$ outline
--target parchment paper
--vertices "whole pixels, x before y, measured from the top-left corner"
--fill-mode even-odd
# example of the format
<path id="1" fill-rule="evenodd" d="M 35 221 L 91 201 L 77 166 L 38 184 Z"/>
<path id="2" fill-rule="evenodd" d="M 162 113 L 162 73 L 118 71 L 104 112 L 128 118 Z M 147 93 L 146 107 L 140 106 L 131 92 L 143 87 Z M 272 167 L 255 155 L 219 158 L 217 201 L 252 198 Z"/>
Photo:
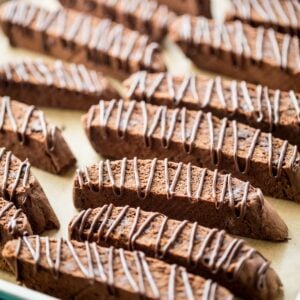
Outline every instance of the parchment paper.
<path id="1" fill-rule="evenodd" d="M 273 266 L 278 273 L 284 284 L 284 295 L 280 298 L 289 300 L 295 299 L 297 294 L 300 290 L 300 204 L 296 204 L 288 201 L 271 199 L 268 198 L 273 205 L 287 224 L 289 228 L 289 234 L 290 240 L 286 243 L 273 243 L 258 241 L 247 239 L 250 245 L 255 247 L 264 254 L 266 258 L 272 261 Z M 33 172 L 40 182 L 52 205 L 61 223 L 61 229 L 57 232 L 46 233 L 52 236 L 60 236 L 67 237 L 67 226 L 69 221 L 76 213 L 72 200 L 72 183 L 75 172 L 75 168 L 64 176 L 55 176 L 37 169 L 33 168 Z M 63 134 L 74 153 L 78 161 L 77 167 L 82 167 L 99 161 L 100 158 L 91 147 L 84 133 L 81 125 L 80 118 L 85 112 L 50 109 L 43 108 L 47 118 L 56 125 L 63 129 Z M 167 41 L 163 43 L 164 53 L 164 57 L 170 71 L 174 73 L 187 73 L 196 71 L 176 46 Z M 29 57 L 35 57 L 37 55 L 27 51 L 11 48 L 8 44 L 6 37 L 0 32 L 0 63 L 18 58 Z M 226 4 L 226 0 L 215 0 L 215 7 L 217 14 L 221 15 L 222 9 Z M 43 1 L 35 0 L 30 1 L 50 7 L 55 7 L 57 4 L 56 0 L 47 0 Z M 14 282 L 14 277 L 4 272 L 0 272 L 0 278 Z"/>

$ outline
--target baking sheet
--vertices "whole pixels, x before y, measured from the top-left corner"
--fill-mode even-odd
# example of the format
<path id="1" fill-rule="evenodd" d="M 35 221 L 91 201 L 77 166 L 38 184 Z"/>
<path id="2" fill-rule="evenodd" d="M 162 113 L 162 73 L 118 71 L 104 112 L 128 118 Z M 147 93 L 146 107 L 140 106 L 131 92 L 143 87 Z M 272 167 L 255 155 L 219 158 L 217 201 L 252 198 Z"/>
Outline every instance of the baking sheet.
<path id="1" fill-rule="evenodd" d="M 247 239 L 248 243 L 252 246 L 256 247 L 268 259 L 272 261 L 273 266 L 278 273 L 284 284 L 284 294 L 278 299 L 294 300 L 300 290 L 300 204 L 296 204 L 288 201 L 272 199 L 269 199 L 271 203 L 279 213 L 289 227 L 289 234 L 290 240 L 286 243 L 274 243 L 258 241 Z M 38 178 L 54 209 L 57 214 L 61 224 L 61 229 L 57 232 L 46 233 L 52 236 L 60 236 L 67 237 L 67 226 L 69 221 L 76 213 L 72 200 L 72 185 L 75 169 L 71 170 L 69 173 L 62 177 L 53 175 L 34 168 L 32 168 L 34 175 Z M 82 167 L 99 161 L 100 157 L 96 154 L 90 145 L 85 135 L 81 125 L 80 118 L 84 113 L 65 110 L 45 109 L 44 107 L 44 111 L 48 120 L 60 127 L 63 131 L 64 136 L 78 160 L 77 167 Z M 175 45 L 167 41 L 163 43 L 164 53 L 164 57 L 170 71 L 174 73 L 188 73 L 196 71 Z M 37 55 L 27 51 L 10 48 L 6 38 L 0 31 L 0 63 L 18 58 L 31 57 L 36 57 Z M 36 0 L 31 0 L 31 2 L 49 7 L 55 7 L 57 4 L 56 0 L 48 0 L 44 1 Z M 15 283 L 14 277 L 4 272 L 0 272 L 0 279 L 4 279 Z M 222 7 L 226 5 L 226 1 L 215 0 L 215 5 L 218 4 L 218 8 L 217 12 L 220 16 Z"/>

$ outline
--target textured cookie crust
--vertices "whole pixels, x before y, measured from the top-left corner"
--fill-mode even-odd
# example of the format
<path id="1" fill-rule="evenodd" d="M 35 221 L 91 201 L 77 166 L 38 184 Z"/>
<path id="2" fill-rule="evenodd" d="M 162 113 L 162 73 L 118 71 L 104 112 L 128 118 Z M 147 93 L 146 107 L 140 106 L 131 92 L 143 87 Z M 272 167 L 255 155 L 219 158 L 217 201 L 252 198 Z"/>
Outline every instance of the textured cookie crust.
<path id="1" fill-rule="evenodd" d="M 95 150 L 105 157 L 119 159 L 126 157 L 130 159 L 136 156 L 140 158 L 156 158 L 163 159 L 167 157 L 172 161 L 190 163 L 213 170 L 218 169 L 250 183 L 262 189 L 263 193 L 279 198 L 283 198 L 296 201 L 300 201 L 300 170 L 299 166 L 300 156 L 297 147 L 290 144 L 286 141 L 275 138 L 270 134 L 264 133 L 259 130 L 237 122 L 213 117 L 210 113 L 206 114 L 201 111 L 191 111 L 184 108 L 178 109 L 168 109 L 164 106 L 155 106 L 144 102 L 126 101 L 112 101 L 108 102 L 100 101 L 99 105 L 91 107 L 89 113 L 83 117 L 82 121 L 87 134 Z"/>
<path id="2" fill-rule="evenodd" d="M 50 239 L 47 237 L 32 236 L 27 238 L 12 241 L 7 243 L 3 251 L 3 255 L 19 280 L 27 286 L 59 298 L 68 299 L 110 299 L 116 295 L 121 299 L 160 299 L 185 299 L 189 298 L 202 299 L 233 299 L 233 295 L 224 288 L 209 280 L 187 273 L 185 268 L 167 264 L 159 260 L 145 257 L 142 252 L 129 252 L 122 249 L 106 248 L 99 247 L 95 244 L 81 243 L 74 241 Z"/>
<path id="3" fill-rule="evenodd" d="M 45 62 L 41 60 L 34 60 L 28 59 L 24 61 L 11 62 L 0 65 L 0 94 L 4 96 L 9 96 L 12 98 L 30 105 L 34 105 L 46 107 L 51 107 L 63 109 L 71 109 L 86 110 L 92 105 L 98 103 L 99 99 L 110 99 L 117 98 L 118 94 L 110 85 L 107 79 L 102 73 L 87 69 L 83 64 L 67 64 L 58 60 L 54 62 Z"/>
<path id="4" fill-rule="evenodd" d="M 273 89 L 278 89 L 282 90 L 300 92 L 300 49 L 298 37 L 288 35 L 275 32 L 274 29 L 254 28 L 239 21 L 218 24 L 217 22 L 200 17 L 192 17 L 185 15 L 173 22 L 170 29 L 170 38 L 182 48 L 183 52 L 199 67 L 206 70 L 254 83 L 265 85 Z"/>
<path id="5" fill-rule="evenodd" d="M 142 71 L 134 74 L 124 81 L 125 94 L 127 99 L 144 100 L 149 103 L 157 105 L 165 105 L 171 108 L 184 107 L 193 110 L 202 110 L 213 114 L 221 118 L 226 117 L 262 130 L 266 132 L 270 132 L 276 137 L 289 140 L 289 142 L 296 145 L 300 146 L 300 95 L 292 91 L 286 92 L 278 90 L 272 90 L 265 86 L 246 83 L 245 81 L 239 82 L 232 80 L 227 80 L 220 77 L 212 78 L 204 75 L 180 76 L 173 76 L 167 73 L 149 73 Z"/>
<path id="6" fill-rule="evenodd" d="M 178 264 L 184 266 L 189 272 L 215 280 L 230 290 L 235 295 L 245 299 L 274 299 L 281 287 L 281 283 L 274 270 L 270 267 L 270 263 L 258 252 L 246 244 L 241 240 L 232 238 L 223 231 L 205 228 L 193 222 L 172 220 L 161 214 L 143 211 L 139 208 L 116 207 L 111 204 L 102 207 L 83 211 L 72 220 L 69 225 L 69 235 L 71 239 L 93 242 L 105 247 L 112 246 L 125 249 L 142 251 L 148 256 L 154 257 L 165 260 L 172 264 Z"/>
<path id="7" fill-rule="evenodd" d="M 157 1 L 147 0 L 114 0 L 110 1 L 104 0 L 60 0 L 60 3 L 65 7 L 77 10 L 81 12 L 89 13 L 97 17 L 103 18 L 106 17 L 131 29 L 136 30 L 143 34 L 149 35 L 152 40 L 160 41 L 165 37 L 168 27 L 175 18 L 176 15 L 171 11 L 170 11 L 166 5 L 158 5 Z"/>
<path id="8" fill-rule="evenodd" d="M 71 10 L 65 9 L 60 9 L 56 11 L 48 11 L 44 9 L 22 1 L 10 1 L 1 5 L 0 14 L 0 20 L 3 30 L 8 37 L 11 45 L 16 47 L 20 47 L 46 54 L 63 60 L 85 65 L 88 67 L 101 71 L 106 75 L 111 75 L 117 78 L 123 78 L 130 73 L 140 70 L 157 71 L 163 71 L 165 68 L 158 44 L 150 41 L 148 36 L 142 35 L 108 19 L 101 19 Z"/>
<path id="9" fill-rule="evenodd" d="M 75 178 L 73 195 L 75 207 L 81 209 L 95 208 L 105 204 L 124 205 L 129 205 L 133 207 L 140 207 L 147 211 L 157 211 L 165 214 L 172 219 L 195 221 L 207 227 L 224 229 L 233 234 L 237 234 L 255 238 L 281 241 L 287 239 L 287 227 L 275 211 L 263 197 L 260 190 L 253 187 L 247 182 L 243 182 L 228 175 L 223 175 L 215 171 L 211 171 L 186 164 L 169 162 L 165 160 L 129 160 L 125 158 L 121 161 L 102 161 L 98 164 L 87 168 L 83 171 L 78 171 Z"/>

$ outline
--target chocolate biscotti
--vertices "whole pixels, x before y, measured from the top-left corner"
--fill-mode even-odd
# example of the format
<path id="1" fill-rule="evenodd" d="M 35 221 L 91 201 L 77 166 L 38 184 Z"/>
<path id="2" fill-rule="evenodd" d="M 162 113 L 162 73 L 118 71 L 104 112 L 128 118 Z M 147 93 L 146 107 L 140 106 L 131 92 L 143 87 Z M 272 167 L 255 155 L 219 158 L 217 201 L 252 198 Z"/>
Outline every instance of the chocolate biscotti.
<path id="1" fill-rule="evenodd" d="M 50 239 L 46 237 L 31 236 L 8 242 L 2 253 L 19 280 L 28 287 L 64 299 L 111 299 L 117 297 L 121 299 L 214 299 L 233 299 L 233 295 L 224 288 L 209 280 L 187 273 L 185 268 L 167 264 L 159 260 L 147 257 L 141 252 L 129 252 L 122 249 L 106 248 L 99 247 L 94 243 L 80 243 L 75 241 Z"/>
<path id="2" fill-rule="evenodd" d="M 64 172 L 74 165 L 76 160 L 63 137 L 60 130 L 56 126 L 52 125 L 46 120 L 43 112 L 35 109 L 36 108 L 16 101 L 11 101 L 9 97 L 0 97 L 0 147 L 5 147 L 9 150 L 13 151 L 20 159 L 24 160 L 28 158 L 30 162 L 34 166 L 56 174 L 60 174 Z"/>
<path id="3" fill-rule="evenodd" d="M 0 244 L 0 270 L 9 270 L 7 265 L 2 256 L 2 251 L 4 246 L 7 241 L 21 237 L 24 235 L 32 235 L 32 230 L 30 224 L 26 216 L 21 209 L 17 209 L 12 202 L 7 201 L 0 197 L 0 233 L 1 237 Z"/>
<path id="4" fill-rule="evenodd" d="M 42 60 L 35 60 L 28 59 L 21 61 L 4 63 L 0 65 L 0 95 L 4 96 L 8 96 L 31 105 L 68 109 L 73 109 L 86 110 L 92 105 L 98 103 L 99 99 L 111 99 L 115 98 L 119 95 L 110 85 L 106 77 L 102 74 L 93 70 L 87 69 L 84 65 L 68 64 L 58 60 L 54 62 L 46 62 Z"/>
<path id="5" fill-rule="evenodd" d="M 259 239 L 282 241 L 287 239 L 288 231 L 286 226 L 276 212 L 264 198 L 260 190 L 252 186 L 247 182 L 241 181 L 229 175 L 219 174 L 216 169 L 214 172 L 187 164 L 170 162 L 166 160 L 139 160 L 135 158 L 131 160 L 124 159 L 113 161 L 107 160 L 78 171 L 74 181 L 73 194 L 74 206 L 79 209 L 95 208 L 103 205 L 112 203 L 116 205 L 129 205 L 133 207 L 140 207 L 147 211 L 158 211 L 173 219 L 195 221 L 206 227 L 224 229 L 231 233 Z"/>
<path id="6" fill-rule="evenodd" d="M 156 40 L 158 41 L 163 39 L 167 32 L 167 28 L 175 18 L 175 14 L 171 11 L 170 11 L 166 5 L 159 5 L 157 1 L 153 0 L 114 0 L 110 1 L 104 0 L 94 0 L 88 2 L 84 0 L 59 0 L 62 5 L 68 8 L 75 9 L 79 11 L 89 13 L 99 18 L 107 17 L 118 23 L 120 23 L 127 27 L 140 32 L 140 33 L 149 35 L 152 40 Z"/>
<path id="7" fill-rule="evenodd" d="M 231 0 L 231 4 L 228 10 L 226 18 L 228 20 L 238 20 L 256 27 L 261 26 L 268 28 L 272 27 L 274 29 L 280 32 L 284 33 L 288 33 L 292 35 L 296 35 L 300 38 L 300 4 L 298 0 L 246 0 Z"/>
<path id="8" fill-rule="evenodd" d="M 173 22 L 170 29 L 170 36 L 172 40 L 178 44 L 186 55 L 200 68 L 229 76 L 250 82 L 265 85 L 273 89 L 292 90 L 296 92 L 300 92 L 300 52 L 299 39 L 295 36 L 293 37 L 287 34 L 277 33 L 274 29 L 254 28 L 238 21 L 222 24 L 200 17 L 192 17 L 185 15 Z"/>
<path id="9" fill-rule="evenodd" d="M 49 11 L 27 3 L 23 1 L 10 1 L 1 5 L 0 12 L 0 21 L 3 30 L 8 37 L 11 45 L 17 47 L 21 47 L 36 51 L 68 61 L 83 64 L 94 69 L 101 71 L 105 74 L 121 78 L 130 73 L 143 69 L 150 71 L 160 71 L 165 69 L 165 68 L 158 44 L 150 41 L 148 36 L 142 35 L 108 19 L 101 19 L 71 10 L 65 9 L 61 9 L 54 11 Z"/>
<path id="10" fill-rule="evenodd" d="M 266 132 L 272 132 L 273 136 L 288 140 L 292 144 L 300 145 L 300 95 L 292 91 L 286 92 L 278 90 L 272 90 L 265 86 L 249 84 L 249 83 L 223 79 L 221 77 L 211 78 L 204 75 L 180 76 L 173 76 L 167 73 L 156 73 L 152 74 L 142 71 L 132 75 L 128 79 L 123 82 L 127 99 L 144 100 L 149 103 L 157 105 L 165 105 L 169 107 L 186 107 L 193 110 L 202 110 L 213 114 L 219 117 L 226 117 L 262 130 Z"/>
<path id="11" fill-rule="evenodd" d="M 270 267 L 270 263 L 257 251 L 247 245 L 244 241 L 231 237 L 224 232 L 213 229 L 209 229 L 187 221 L 179 221 L 170 219 L 163 214 L 143 211 L 139 208 L 115 207 L 111 204 L 94 209 L 84 210 L 69 223 L 69 235 L 71 239 L 93 242 L 105 247 L 112 246 L 125 249 L 143 251 L 146 255 L 184 266 L 190 272 L 216 281 L 227 288 L 235 295 L 244 299 L 274 299 L 281 288 L 281 283 L 274 270 Z"/>
<path id="12" fill-rule="evenodd" d="M 157 2 L 166 5 L 172 9 L 172 10 L 181 15 L 182 14 L 198 15 L 202 15 L 207 17 L 211 17 L 212 16 L 211 11 L 211 0 L 188 0 L 184 1 L 180 0 L 157 0 Z"/>
<path id="13" fill-rule="evenodd" d="M 40 233 L 46 230 L 55 229 L 59 228 L 59 222 L 52 208 L 51 207 L 45 194 L 36 178 L 31 174 L 29 162 L 26 160 L 22 162 L 13 155 L 11 151 L 8 151 L 4 148 L 0 148 L 0 196 L 6 200 L 12 202 L 17 208 L 21 208 L 27 217 L 34 233 Z"/>
<path id="14" fill-rule="evenodd" d="M 300 177 L 300 156 L 297 146 L 293 146 L 286 141 L 276 138 L 271 135 L 243 124 L 214 117 L 210 113 L 206 114 L 201 111 L 190 111 L 184 108 L 178 109 L 169 109 L 164 106 L 155 106 L 144 102 L 126 101 L 117 101 L 113 100 L 109 102 L 101 100 L 98 106 L 92 106 L 88 113 L 82 119 L 83 125 L 94 148 L 97 152 L 108 158 L 118 158 L 139 156 L 139 158 L 152 158 L 156 157 L 160 159 L 167 157 L 172 161 L 183 162 L 213 169 L 223 170 L 243 180 L 249 180 L 251 184 L 262 189 L 265 194 L 279 198 L 283 198 L 300 202 L 300 190 L 299 185 Z"/>

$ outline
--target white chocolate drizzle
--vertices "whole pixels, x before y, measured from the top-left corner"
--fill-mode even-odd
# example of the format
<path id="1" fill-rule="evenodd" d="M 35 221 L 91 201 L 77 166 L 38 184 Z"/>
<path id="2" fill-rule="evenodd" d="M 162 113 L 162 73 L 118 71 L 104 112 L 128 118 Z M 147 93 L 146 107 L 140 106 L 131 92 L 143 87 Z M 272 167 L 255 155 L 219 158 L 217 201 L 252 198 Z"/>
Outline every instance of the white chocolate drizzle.
<path id="1" fill-rule="evenodd" d="M 53 30 L 56 37 L 64 41 L 64 47 L 71 47 L 75 44 L 85 45 L 85 54 L 88 61 L 92 60 L 94 62 L 110 65 L 110 60 L 118 60 L 119 64 L 118 68 L 126 71 L 130 71 L 136 63 L 142 68 L 151 68 L 155 54 L 159 50 L 159 46 L 156 42 L 151 42 L 146 35 L 141 35 L 134 31 L 130 30 L 119 24 L 112 22 L 108 19 L 103 19 L 93 18 L 88 15 L 65 9 L 61 9 L 56 11 L 49 11 L 30 4 L 18 1 L 14 1 L 6 6 L 2 18 L 10 26 L 17 25 L 26 29 L 42 32 L 43 44 L 46 51 L 52 45 L 47 41 L 49 32 L 53 35 Z"/>
<path id="2" fill-rule="evenodd" d="M 86 167 L 84 171 L 77 169 L 77 179 L 80 187 L 82 190 L 86 184 L 92 192 L 98 192 L 102 191 L 104 187 L 111 186 L 113 194 L 116 198 L 122 197 L 126 188 L 126 182 L 134 182 L 135 190 L 138 200 L 145 200 L 151 195 L 155 177 L 159 174 L 164 174 L 160 184 L 166 188 L 160 192 L 169 200 L 182 193 L 178 191 L 179 182 L 179 178 L 185 182 L 185 189 L 184 194 L 190 199 L 199 201 L 205 197 L 203 191 L 209 191 L 209 198 L 215 205 L 216 211 L 224 206 L 228 206 L 237 218 L 243 218 L 246 213 L 250 185 L 248 181 L 244 183 L 243 192 L 244 193 L 235 198 L 236 193 L 231 174 L 223 175 L 219 174 L 216 169 L 213 173 L 205 168 L 201 169 L 201 174 L 197 180 L 197 186 L 193 183 L 193 170 L 191 164 L 175 163 L 170 164 L 166 158 L 164 161 L 154 159 L 148 162 L 146 168 L 140 169 L 138 159 L 128 160 L 125 158 L 121 161 L 111 162 L 108 160 L 99 162 L 97 166 L 97 177 L 96 181 L 91 179 L 91 169 Z M 257 199 L 263 207 L 264 201 L 260 189 L 256 189 Z M 147 179 L 146 186 L 142 187 L 140 181 L 140 176 L 141 172 Z M 175 169 L 172 180 L 169 174 L 172 166 Z M 118 172 L 112 172 L 112 165 L 117 168 Z M 133 170 L 133 174 L 127 171 L 130 169 Z M 119 183 L 114 179 L 119 177 Z M 142 164 L 145 161 L 141 160 Z"/>
<path id="3" fill-rule="evenodd" d="M 259 130 L 253 132 L 235 121 L 229 122 L 226 118 L 221 120 L 213 117 L 209 114 L 189 111 L 184 108 L 180 109 L 169 109 L 164 106 L 153 106 L 142 101 L 138 103 L 135 101 L 127 101 L 125 105 L 122 100 L 118 101 L 113 100 L 109 102 L 101 100 L 98 107 L 94 106 L 89 110 L 86 127 L 89 133 L 92 129 L 92 125 L 99 126 L 103 133 L 103 137 L 107 139 L 107 128 L 112 116 L 117 112 L 116 127 L 119 138 L 126 139 L 126 133 L 131 126 L 132 122 L 137 118 L 142 122 L 140 126 L 145 143 L 145 147 L 151 147 L 153 132 L 159 132 L 159 136 L 162 148 L 168 149 L 176 132 L 176 138 L 181 138 L 183 149 L 186 153 L 191 153 L 195 144 L 208 150 L 211 158 L 211 164 L 217 168 L 222 164 L 224 152 L 228 131 L 232 137 L 230 157 L 232 157 L 235 168 L 235 172 L 246 174 L 251 170 L 250 165 L 253 159 L 256 148 L 264 148 L 268 159 L 269 176 L 280 177 L 283 165 L 288 170 L 294 172 L 294 168 L 298 155 L 298 147 L 289 145 L 287 141 L 282 141 L 282 146 L 276 151 L 273 150 L 273 139 L 270 135 L 263 133 Z M 239 151 L 241 148 L 239 145 L 240 136 L 243 142 L 248 141 L 248 149 L 244 149 L 248 153 L 244 159 L 245 169 L 241 170 L 239 163 Z M 202 130 L 206 130 L 208 127 L 208 139 L 209 143 L 196 139 Z M 189 125 L 190 139 L 187 140 L 186 131 L 188 116 L 193 118 Z M 100 118 L 98 122 L 95 119 L 96 109 L 98 110 Z M 287 155 L 288 148 L 290 148 L 290 156 Z M 219 136 L 215 145 L 215 136 Z M 214 129 L 217 125 L 218 130 Z M 273 157 L 276 152 L 276 158 Z M 240 126 L 244 128 L 239 129 Z"/>
<path id="4" fill-rule="evenodd" d="M 94 243 L 89 244 L 88 242 L 80 244 L 67 240 L 51 240 L 47 237 L 34 236 L 28 237 L 24 236 L 18 240 L 15 252 L 16 262 L 16 274 L 18 279 L 20 272 L 19 265 L 23 255 L 28 255 L 33 261 L 34 265 L 37 270 L 41 262 L 45 262 L 50 270 L 54 270 L 58 277 L 54 276 L 58 281 L 60 273 L 68 272 L 64 263 L 64 254 L 68 253 L 69 259 L 68 263 L 73 265 L 80 274 L 92 284 L 96 281 L 106 285 L 110 293 L 116 291 L 116 288 L 121 288 L 120 284 L 118 280 L 120 276 L 126 279 L 126 285 L 128 290 L 141 296 L 146 296 L 157 299 L 162 297 L 162 292 L 157 280 L 160 280 L 153 271 L 158 263 L 164 265 L 166 273 L 169 279 L 169 289 L 165 298 L 168 299 L 174 299 L 179 296 L 176 286 L 178 284 L 182 291 L 189 299 L 193 299 L 196 295 L 192 281 L 197 280 L 194 276 L 187 274 L 183 267 L 171 266 L 160 262 L 147 259 L 143 253 L 136 251 L 131 253 L 126 252 L 122 249 L 108 248 L 100 248 Z M 205 293 L 210 296 L 204 296 L 204 299 L 208 300 L 216 297 L 218 285 L 214 283 L 207 284 L 203 282 L 206 289 Z M 124 274 L 115 272 L 116 268 Z M 228 300 L 233 298 L 228 295 Z M 213 290 L 211 284 L 215 287 Z M 180 299 L 184 299 L 181 295 Z M 147 293 L 145 288 L 147 286 Z"/>
<path id="5" fill-rule="evenodd" d="M 152 243 L 148 242 L 147 253 L 152 256 L 161 259 L 165 259 L 166 255 L 170 258 L 176 249 L 184 247 L 187 251 L 181 255 L 186 261 L 182 264 L 186 267 L 208 269 L 212 274 L 225 273 L 224 275 L 232 274 L 233 280 L 238 281 L 240 280 L 239 276 L 243 265 L 246 264 L 256 257 L 260 263 L 256 269 L 256 274 L 250 274 L 254 277 L 253 284 L 255 289 L 260 289 L 264 287 L 264 277 L 270 264 L 253 248 L 246 249 L 243 241 L 238 239 L 229 239 L 225 232 L 214 229 L 210 229 L 202 233 L 203 228 L 195 222 L 193 224 L 186 221 L 178 221 L 170 220 L 161 214 L 152 212 L 143 212 L 139 208 L 130 208 L 126 206 L 121 209 L 110 204 L 94 210 L 90 209 L 83 211 L 73 219 L 69 226 L 69 230 L 70 236 L 81 241 L 85 240 L 99 244 L 109 239 L 109 244 L 114 244 L 115 234 L 122 235 L 122 239 L 118 246 L 128 248 L 132 251 L 138 250 L 139 246 L 136 239 L 143 238 L 151 239 Z M 199 241 L 199 232 L 202 232 L 200 246 L 196 241 L 196 230 Z M 173 234 L 167 233 L 167 229 L 172 228 Z M 184 231 L 184 236 L 189 236 L 188 240 L 181 237 Z M 175 251 L 175 255 L 172 262 L 177 263 Z M 125 223 L 129 225 L 125 228 L 121 225 Z M 133 229 L 127 231 L 128 226 Z M 155 247 L 151 246 L 155 240 Z M 157 231 L 157 227 L 162 229 Z M 162 249 L 162 240 L 164 246 Z"/>

